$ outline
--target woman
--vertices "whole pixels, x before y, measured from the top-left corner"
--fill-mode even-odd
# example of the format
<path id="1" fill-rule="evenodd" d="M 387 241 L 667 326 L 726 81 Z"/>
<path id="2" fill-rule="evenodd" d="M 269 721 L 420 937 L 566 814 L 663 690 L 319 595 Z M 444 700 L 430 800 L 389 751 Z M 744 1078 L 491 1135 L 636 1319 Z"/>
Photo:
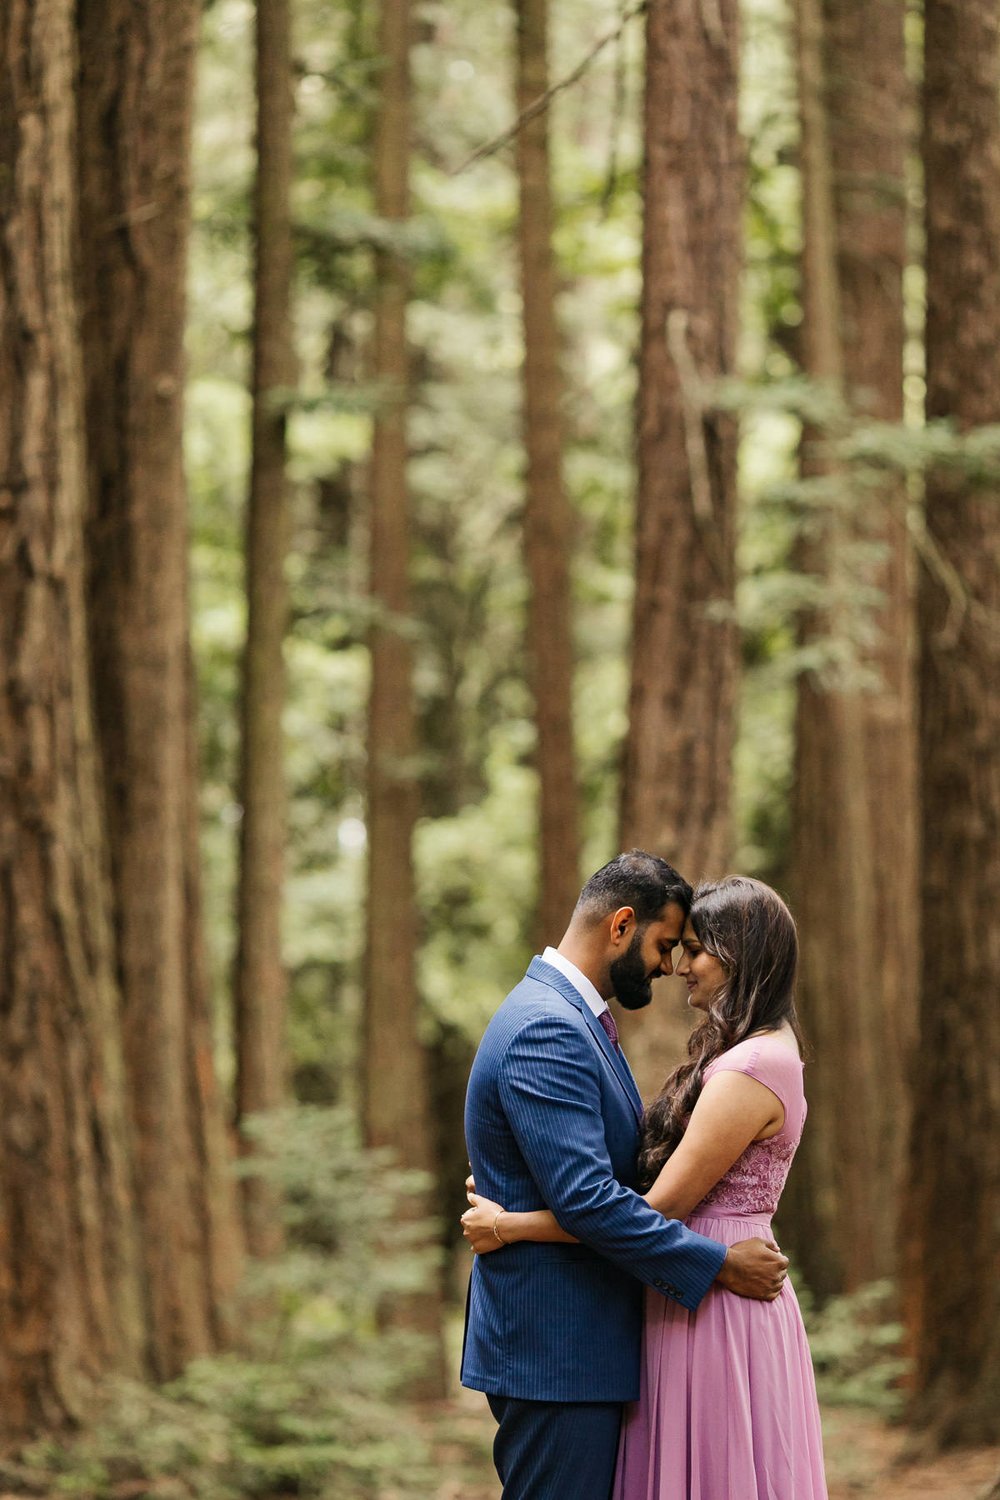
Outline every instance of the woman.
<path id="1" fill-rule="evenodd" d="M 682 939 L 683 954 L 676 967 L 701 1018 L 688 1043 L 688 1061 L 673 1072 L 645 1116 L 639 1166 L 647 1201 L 662 1213 L 728 1245 L 756 1234 L 766 1238 L 807 1113 L 802 1086 L 801 1036 L 793 1004 L 798 941 L 792 916 L 776 893 L 758 880 L 736 876 L 698 887 Z M 626 1410 L 612 1500 L 826 1500 L 821 1434 L 810 1356 L 794 1290 L 787 1280 L 776 1301 L 755 1303 L 714 1286 L 694 1313 L 651 1291 L 647 1292 L 640 1401 Z M 472 1192 L 463 1230 L 478 1254 L 517 1240 L 569 1241 L 549 1211 L 511 1213 Z"/>

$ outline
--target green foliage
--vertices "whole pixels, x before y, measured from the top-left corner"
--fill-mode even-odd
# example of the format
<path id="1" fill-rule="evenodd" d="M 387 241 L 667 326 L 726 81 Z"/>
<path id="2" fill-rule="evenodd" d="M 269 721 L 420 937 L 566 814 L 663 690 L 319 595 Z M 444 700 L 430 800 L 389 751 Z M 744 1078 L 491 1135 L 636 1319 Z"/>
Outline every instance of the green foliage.
<path id="1" fill-rule="evenodd" d="M 960 434 L 950 421 L 932 421 L 919 428 L 902 424 L 878 423 L 858 423 L 843 440 L 842 449 L 846 459 L 855 464 L 909 476 L 952 471 L 973 482 L 994 487 L 1000 479 L 1000 425 L 985 425 Z"/>
<path id="2" fill-rule="evenodd" d="M 290 828 L 286 930 L 295 1086 L 301 1098 L 352 1102 L 361 1004 L 368 624 L 365 468 L 377 402 L 369 361 L 374 252 L 391 246 L 411 259 L 413 595 L 407 630 L 414 647 L 423 815 L 415 846 L 423 932 L 419 968 L 428 1040 L 457 1032 L 470 1043 L 528 954 L 536 881 L 534 727 L 525 671 L 526 582 L 521 558 L 520 311 L 514 240 L 518 196 L 509 146 L 455 174 L 473 150 L 509 125 L 513 114 L 513 8 L 456 0 L 421 4 L 415 32 L 413 219 L 400 231 L 373 215 L 370 151 L 379 67 L 374 6 L 298 0 L 295 45 L 296 391 L 280 395 L 288 410 L 294 521 L 287 727 Z M 749 172 L 740 380 L 705 395 L 739 412 L 742 433 L 738 608 L 744 655 L 735 786 L 738 867 L 782 883 L 787 857 L 795 695 L 801 673 L 869 687 L 877 550 L 861 537 L 850 560 L 858 585 L 839 600 L 802 572 L 796 546 L 835 512 L 875 516 L 895 484 L 909 495 L 929 467 L 960 463 L 985 476 L 995 471 L 996 435 L 872 423 L 797 374 L 799 213 L 798 129 L 787 0 L 747 0 L 741 110 Z M 550 109 L 566 394 L 566 479 L 575 510 L 576 716 L 587 869 L 614 852 L 627 690 L 632 577 L 633 422 L 640 262 L 639 139 L 642 27 L 634 23 Z M 248 454 L 249 188 L 253 160 L 250 0 L 215 0 L 203 18 L 189 326 L 188 455 L 192 494 L 195 640 L 201 700 L 205 893 L 221 1018 L 232 946 L 235 843 L 241 814 L 235 783 L 237 669 L 243 626 L 241 531 Z M 615 19 L 606 0 L 552 6 L 553 72 L 572 64 Z M 797 453 L 804 423 L 842 467 L 842 477 L 802 480 Z M 838 632 L 799 644 L 800 621 L 836 604 Z"/>
<path id="3" fill-rule="evenodd" d="M 886 1416 L 897 1416 L 903 1405 L 902 1379 L 908 1366 L 900 1351 L 903 1331 L 897 1315 L 895 1288 L 889 1281 L 874 1282 L 847 1296 L 833 1298 L 817 1311 L 808 1292 L 798 1292 L 807 1328 L 820 1399 L 823 1404 L 865 1407 Z"/>
<path id="4" fill-rule="evenodd" d="M 74 1444 L 40 1443 L 26 1455 L 27 1472 L 44 1474 L 54 1495 L 111 1500 L 133 1481 L 129 1494 L 147 1493 L 175 1500 L 229 1500 L 292 1494 L 319 1500 L 363 1500 L 371 1496 L 426 1497 L 432 1488 L 434 1425 L 407 1408 L 400 1395 L 423 1361 L 423 1343 L 416 1335 L 388 1334 L 379 1326 L 378 1307 L 383 1296 L 419 1291 L 436 1264 L 426 1225 L 396 1223 L 407 1195 L 426 1186 L 414 1173 L 398 1173 L 382 1155 L 361 1150 L 350 1114 L 343 1110 L 301 1108 L 258 1120 L 252 1128 L 263 1150 L 264 1173 L 281 1185 L 287 1202 L 288 1252 L 272 1264 L 255 1266 L 243 1290 L 238 1323 L 245 1336 L 241 1352 L 194 1362 L 180 1379 L 159 1390 L 120 1381 L 107 1388 L 98 1420 Z"/>
<path id="5" fill-rule="evenodd" d="M 513 11 L 464 1 L 422 7 L 413 58 L 417 92 L 413 219 L 401 237 L 371 213 L 370 148 L 378 61 L 371 6 L 347 4 L 334 16 L 317 0 L 296 7 L 296 219 L 298 389 L 280 396 L 287 407 L 295 499 L 287 727 L 290 816 L 286 950 L 290 964 L 294 1078 L 300 1098 L 352 1100 L 358 1046 L 364 854 L 359 838 L 365 769 L 367 562 L 364 469 L 377 399 L 367 374 L 374 249 L 390 244 L 411 256 L 414 294 L 409 317 L 417 395 L 410 417 L 414 519 L 413 619 L 402 623 L 414 640 L 423 810 L 415 851 L 424 928 L 420 972 L 429 1040 L 457 1031 L 471 1041 L 527 956 L 535 891 L 533 725 L 524 661 L 526 589 L 521 559 L 520 344 L 514 241 L 516 189 L 508 150 L 455 178 L 452 168 L 509 122 L 512 110 Z M 554 107 L 560 257 L 566 276 L 561 311 L 567 347 L 567 477 L 579 518 L 577 709 L 588 862 L 596 866 L 614 849 L 620 738 L 624 730 L 631 578 L 631 424 L 638 283 L 637 104 L 641 73 L 638 27 Z M 247 458 L 246 377 L 250 313 L 249 186 L 252 152 L 250 77 L 252 7 L 244 0 L 217 0 L 204 19 L 196 161 L 197 213 L 191 284 L 189 455 L 194 531 L 194 615 L 201 704 L 206 904 L 221 1014 L 231 956 L 235 843 L 241 814 L 235 783 L 237 658 L 243 627 L 241 532 Z M 553 20 L 560 55 L 577 58 L 609 20 L 605 0 L 588 0 L 575 13 L 556 7 Z M 605 193 L 611 153 L 618 158 L 613 192 Z"/>

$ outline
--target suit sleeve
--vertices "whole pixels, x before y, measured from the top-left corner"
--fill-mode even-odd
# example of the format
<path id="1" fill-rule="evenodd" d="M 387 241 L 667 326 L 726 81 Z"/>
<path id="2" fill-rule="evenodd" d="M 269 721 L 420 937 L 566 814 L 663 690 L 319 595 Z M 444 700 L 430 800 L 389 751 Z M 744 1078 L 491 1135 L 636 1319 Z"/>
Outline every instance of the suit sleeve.
<path id="1" fill-rule="evenodd" d="M 548 1016 L 531 1019 L 509 1043 L 499 1069 L 500 1098 L 511 1129 L 542 1196 L 564 1229 L 634 1276 L 693 1311 L 715 1279 L 726 1255 L 726 1247 L 691 1231 L 678 1221 L 666 1220 L 633 1191 L 621 1185 L 614 1177 L 605 1140 L 597 1057 L 593 1049 L 570 1022 Z"/>

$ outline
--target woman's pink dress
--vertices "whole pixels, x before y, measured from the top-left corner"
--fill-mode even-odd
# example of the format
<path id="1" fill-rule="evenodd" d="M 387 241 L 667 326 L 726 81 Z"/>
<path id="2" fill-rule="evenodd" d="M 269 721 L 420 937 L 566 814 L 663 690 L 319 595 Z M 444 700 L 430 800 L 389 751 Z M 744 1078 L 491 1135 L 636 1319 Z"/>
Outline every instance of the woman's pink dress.
<path id="1" fill-rule="evenodd" d="M 640 1401 L 626 1407 L 612 1500 L 826 1500 L 821 1431 L 812 1366 L 801 1314 L 790 1280 L 774 1302 L 750 1301 L 714 1285 L 694 1313 L 651 1291 L 647 1293 Z M 752 1144 L 686 1220 L 692 1229 L 728 1245 L 757 1236 L 766 1236 L 802 1132 L 806 1112 L 801 1062 L 793 1048 L 772 1034 L 745 1039 L 706 1068 L 706 1079 L 722 1069 L 747 1073 L 768 1087 L 784 1105 L 785 1122 L 776 1136 Z"/>

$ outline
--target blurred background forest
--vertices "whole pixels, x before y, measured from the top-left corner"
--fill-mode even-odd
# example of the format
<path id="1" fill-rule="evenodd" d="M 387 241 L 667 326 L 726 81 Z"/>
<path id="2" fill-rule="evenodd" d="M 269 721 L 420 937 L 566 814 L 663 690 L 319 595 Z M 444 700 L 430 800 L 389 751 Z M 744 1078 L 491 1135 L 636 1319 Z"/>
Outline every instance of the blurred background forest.
<path id="1" fill-rule="evenodd" d="M 623 846 L 656 849 L 694 879 L 743 870 L 778 886 L 800 920 L 810 1122 L 776 1229 L 808 1306 L 835 1494 L 908 1494 L 871 1474 L 902 1446 L 922 1460 L 920 1494 L 1000 1494 L 1000 18 L 991 0 L 449 0 L 6 0 L 0 15 L 0 1285 L 0 1491 L 104 1497 L 493 1497 L 489 1418 L 455 1389 L 464 1287 L 462 1099 L 484 1023 L 540 944 L 559 941 L 582 879 Z M 647 1097 L 684 1050 L 685 1005 L 668 980 L 624 1038 Z"/>

